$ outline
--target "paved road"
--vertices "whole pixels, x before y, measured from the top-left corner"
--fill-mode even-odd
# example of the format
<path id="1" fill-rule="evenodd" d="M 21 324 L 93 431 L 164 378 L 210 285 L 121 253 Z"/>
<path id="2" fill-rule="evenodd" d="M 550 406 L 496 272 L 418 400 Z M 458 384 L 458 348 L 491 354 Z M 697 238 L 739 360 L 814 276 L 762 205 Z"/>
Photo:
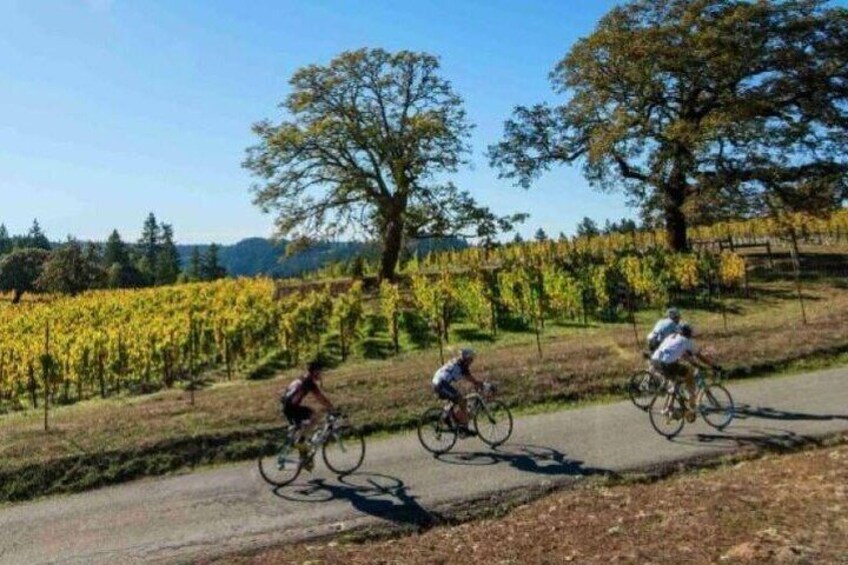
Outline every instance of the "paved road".
<path id="1" fill-rule="evenodd" d="M 675 441 L 669 442 L 653 432 L 646 415 L 625 402 L 526 417 L 517 421 L 513 439 L 498 452 L 491 451 L 476 439 L 466 439 L 454 448 L 456 453 L 437 460 L 423 451 L 413 433 L 371 441 L 362 471 L 343 480 L 328 474 L 319 461 L 312 476 L 303 476 L 295 485 L 274 492 L 260 479 L 254 463 L 237 464 L 178 476 L 140 481 L 87 493 L 0 508 L 0 563 L 183 561 L 310 537 L 366 524 L 384 522 L 416 522 L 441 505 L 512 488 L 579 479 L 595 473 L 629 470 L 704 454 L 738 449 L 741 445 L 790 442 L 804 436 L 848 430 L 848 368 L 803 375 L 735 384 L 730 387 L 743 412 L 728 431 L 719 434 L 701 422 L 688 426 Z"/>

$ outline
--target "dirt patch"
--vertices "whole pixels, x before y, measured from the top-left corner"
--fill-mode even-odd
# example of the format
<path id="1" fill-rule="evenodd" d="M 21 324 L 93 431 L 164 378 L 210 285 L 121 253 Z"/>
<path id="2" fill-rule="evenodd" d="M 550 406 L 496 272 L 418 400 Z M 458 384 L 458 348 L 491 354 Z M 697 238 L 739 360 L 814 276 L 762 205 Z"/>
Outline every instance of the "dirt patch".
<path id="1" fill-rule="evenodd" d="M 463 562 L 530 563 L 848 563 L 848 445 L 843 444 L 787 455 L 768 454 L 764 457 L 682 475 L 664 481 L 614 486 L 589 485 L 553 494 L 517 508 L 504 517 L 473 522 L 451 527 L 439 527 L 403 538 L 356 544 L 335 541 L 295 545 L 241 558 L 227 557 L 227 563 L 458 563 Z"/>

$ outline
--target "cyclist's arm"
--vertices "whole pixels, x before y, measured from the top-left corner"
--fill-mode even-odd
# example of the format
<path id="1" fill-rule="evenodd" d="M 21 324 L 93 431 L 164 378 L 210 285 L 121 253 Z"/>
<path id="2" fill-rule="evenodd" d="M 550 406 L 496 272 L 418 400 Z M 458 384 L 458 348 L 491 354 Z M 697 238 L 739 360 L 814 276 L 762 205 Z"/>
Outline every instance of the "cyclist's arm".
<path id="1" fill-rule="evenodd" d="M 720 366 L 714 360 L 705 354 L 701 352 L 697 352 L 695 355 L 699 361 L 714 369 L 718 368 Z"/>
<path id="2" fill-rule="evenodd" d="M 468 380 L 477 388 L 479 389 L 483 385 L 483 381 L 476 379 L 470 372 L 464 377 Z"/>
<path id="3" fill-rule="evenodd" d="M 705 366 L 713 368 L 717 368 L 718 364 L 704 354 L 700 352 L 691 352 L 687 351 L 684 355 L 685 359 L 689 362 L 693 364 L 701 366 Z"/>
<path id="4" fill-rule="evenodd" d="M 330 400 L 326 396 L 321 390 L 321 389 L 316 387 L 313 392 L 314 395 L 319 402 L 329 411 L 333 411 L 334 407 Z"/>

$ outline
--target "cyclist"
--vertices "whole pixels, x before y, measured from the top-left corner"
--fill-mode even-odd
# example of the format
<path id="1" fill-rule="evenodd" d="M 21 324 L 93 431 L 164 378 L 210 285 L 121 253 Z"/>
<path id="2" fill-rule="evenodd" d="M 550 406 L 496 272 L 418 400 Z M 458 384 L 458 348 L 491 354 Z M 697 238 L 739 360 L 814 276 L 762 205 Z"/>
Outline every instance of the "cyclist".
<path id="1" fill-rule="evenodd" d="M 478 390 L 484 384 L 473 377 L 470 371 L 470 365 L 474 362 L 475 352 L 471 349 L 465 348 L 460 351 L 460 355 L 438 369 L 432 379 L 432 388 L 439 398 L 447 400 L 453 403 L 453 415 L 458 425 L 459 432 L 464 435 L 471 435 L 475 433 L 468 428 L 468 417 L 466 398 L 451 384 L 463 378 L 470 380 Z"/>
<path id="2" fill-rule="evenodd" d="M 650 352 L 654 352 L 667 337 L 678 332 L 680 326 L 681 314 L 677 308 L 671 307 L 666 311 L 666 317 L 658 321 L 647 337 L 648 348 Z"/>
<path id="3" fill-rule="evenodd" d="M 688 422 L 694 421 L 696 414 L 696 387 L 693 372 L 690 367 L 680 362 L 685 361 L 690 364 L 702 363 L 719 371 L 721 367 L 705 355 L 697 350 L 693 339 L 693 327 L 686 322 L 679 325 L 679 332 L 666 337 L 653 354 L 651 358 L 652 364 L 671 380 L 684 379 L 686 387 L 689 393 L 689 403 L 685 416 Z"/>
<path id="4" fill-rule="evenodd" d="M 329 412 L 335 412 L 334 406 L 324 394 L 319 386 L 322 380 L 323 365 L 318 359 L 308 363 L 306 373 L 288 385 L 281 397 L 282 412 L 293 429 L 295 446 L 303 458 L 309 450 L 304 441 L 308 430 L 314 423 L 314 410 L 301 404 L 305 397 L 311 393 Z M 312 461 L 307 461 L 304 466 L 309 470 Z"/>

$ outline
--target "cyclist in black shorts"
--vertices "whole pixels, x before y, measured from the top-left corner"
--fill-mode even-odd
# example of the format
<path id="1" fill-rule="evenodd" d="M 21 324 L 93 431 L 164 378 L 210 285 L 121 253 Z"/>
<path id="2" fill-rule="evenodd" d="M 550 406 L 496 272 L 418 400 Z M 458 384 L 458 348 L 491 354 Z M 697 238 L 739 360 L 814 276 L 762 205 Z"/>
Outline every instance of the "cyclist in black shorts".
<path id="1" fill-rule="evenodd" d="M 314 423 L 314 410 L 301 404 L 305 397 L 311 393 L 330 412 L 336 411 L 334 406 L 321 390 L 319 386 L 321 382 L 323 366 L 321 362 L 316 360 L 309 363 L 305 374 L 292 382 L 286 389 L 281 397 L 282 411 L 290 425 L 295 428 L 295 444 L 302 455 L 306 449 L 303 441 L 306 436 L 307 429 Z"/>
<path id="2" fill-rule="evenodd" d="M 456 419 L 460 433 L 464 435 L 474 435 L 468 427 L 468 415 L 465 397 L 451 384 L 464 378 L 470 381 L 478 389 L 484 384 L 472 376 L 470 367 L 475 357 L 475 352 L 471 349 L 462 349 L 459 356 L 453 359 L 437 370 L 431 381 L 433 389 L 439 398 L 454 402 L 454 409 L 453 414 Z"/>

